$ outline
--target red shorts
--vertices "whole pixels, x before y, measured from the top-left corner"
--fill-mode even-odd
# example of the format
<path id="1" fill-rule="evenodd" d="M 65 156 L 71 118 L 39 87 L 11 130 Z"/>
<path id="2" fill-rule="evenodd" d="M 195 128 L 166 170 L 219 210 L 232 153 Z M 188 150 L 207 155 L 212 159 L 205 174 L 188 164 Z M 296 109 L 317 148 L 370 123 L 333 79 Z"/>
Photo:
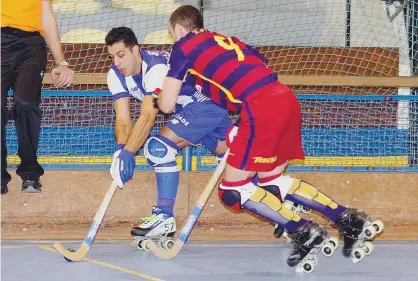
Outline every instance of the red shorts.
<path id="1" fill-rule="evenodd" d="M 260 89 L 253 93 L 243 102 L 242 107 L 240 121 L 238 125 L 238 131 L 232 142 L 227 144 L 230 149 L 230 154 L 227 160 L 228 164 L 240 170 L 263 172 L 270 171 L 289 160 L 296 159 L 304 159 L 304 153 L 301 138 L 301 108 L 295 94 L 287 87 L 278 83 L 274 83 Z"/>

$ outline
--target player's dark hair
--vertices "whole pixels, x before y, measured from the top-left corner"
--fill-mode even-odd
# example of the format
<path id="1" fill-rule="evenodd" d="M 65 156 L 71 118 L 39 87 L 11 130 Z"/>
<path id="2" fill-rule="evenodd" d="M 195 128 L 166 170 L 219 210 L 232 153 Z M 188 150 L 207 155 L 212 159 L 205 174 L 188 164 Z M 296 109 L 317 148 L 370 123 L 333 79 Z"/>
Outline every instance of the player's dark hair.
<path id="1" fill-rule="evenodd" d="M 106 46 L 110 46 L 114 44 L 119 42 L 123 42 L 126 47 L 130 47 L 131 48 L 136 45 L 138 45 L 138 41 L 136 36 L 135 34 L 130 28 L 126 27 L 119 27 L 115 28 L 112 28 L 108 33 L 105 38 L 105 42 Z"/>
<path id="2" fill-rule="evenodd" d="M 203 27 L 203 16 L 199 10 L 193 6 L 189 5 L 183 5 L 175 10 L 172 14 L 169 20 L 170 25 L 174 28 L 175 24 L 179 24 L 189 31 L 192 31 L 196 29 L 202 29 Z"/>

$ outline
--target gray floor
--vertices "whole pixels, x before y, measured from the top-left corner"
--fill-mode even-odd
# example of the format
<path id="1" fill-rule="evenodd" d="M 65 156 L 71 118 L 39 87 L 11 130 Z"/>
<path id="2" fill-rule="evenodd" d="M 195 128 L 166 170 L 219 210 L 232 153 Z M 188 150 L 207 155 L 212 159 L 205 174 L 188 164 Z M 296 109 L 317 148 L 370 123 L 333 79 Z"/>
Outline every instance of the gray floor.
<path id="1" fill-rule="evenodd" d="M 290 246 L 279 241 L 275 242 L 189 242 L 175 259 L 169 260 L 160 260 L 151 253 L 138 250 L 127 241 L 114 241 L 110 242 L 96 241 L 85 260 L 78 262 L 69 263 L 53 249 L 51 241 L 8 241 L 2 241 L 1 254 L 1 281 L 69 281 L 77 280 L 96 281 L 121 280 L 214 281 L 240 281 L 295 280 L 328 280 L 332 281 L 353 280 L 394 280 L 398 281 L 409 280 L 418 280 L 418 242 L 376 242 L 374 253 L 359 263 L 353 264 L 350 259 L 345 259 L 339 250 L 333 257 L 319 256 L 319 261 L 314 272 L 308 274 L 304 273 L 297 273 L 285 264 L 286 257 L 290 251 Z M 68 247 L 78 248 L 80 241 L 62 243 Z"/>

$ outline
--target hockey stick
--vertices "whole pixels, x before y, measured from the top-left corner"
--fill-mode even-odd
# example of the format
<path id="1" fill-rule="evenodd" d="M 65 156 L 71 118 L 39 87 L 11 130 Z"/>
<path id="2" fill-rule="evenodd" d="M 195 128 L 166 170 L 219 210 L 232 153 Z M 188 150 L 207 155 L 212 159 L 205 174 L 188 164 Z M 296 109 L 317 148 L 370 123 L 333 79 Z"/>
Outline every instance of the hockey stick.
<path id="1" fill-rule="evenodd" d="M 160 258 L 167 259 L 171 259 L 177 256 L 180 251 L 190 235 L 202 211 L 205 206 L 207 201 L 212 193 L 219 179 L 222 174 L 225 167 L 227 157 L 229 153 L 229 148 L 218 165 L 209 181 L 204 189 L 193 209 L 192 212 L 182 230 L 179 236 L 176 240 L 171 248 L 167 250 L 162 249 L 158 247 L 156 243 L 151 240 L 145 240 L 143 245 L 145 249 L 149 249 L 155 255 Z"/>
<path id="2" fill-rule="evenodd" d="M 54 242 L 54 248 L 68 261 L 79 261 L 84 259 L 93 243 L 93 242 L 104 217 L 107 209 L 114 194 L 117 188 L 117 184 L 116 181 L 113 181 L 108 190 L 95 216 L 88 232 L 83 242 L 78 250 L 76 251 L 66 249 L 58 242 Z"/>

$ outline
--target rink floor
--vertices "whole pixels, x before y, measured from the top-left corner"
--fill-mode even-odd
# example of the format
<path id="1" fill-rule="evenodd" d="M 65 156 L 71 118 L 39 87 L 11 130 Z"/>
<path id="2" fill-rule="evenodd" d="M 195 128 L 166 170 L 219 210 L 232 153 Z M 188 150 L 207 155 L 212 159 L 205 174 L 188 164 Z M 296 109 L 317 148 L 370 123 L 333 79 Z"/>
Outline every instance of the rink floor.
<path id="1" fill-rule="evenodd" d="M 251 281 L 284 280 L 330 280 L 334 281 L 351 280 L 386 280 L 395 281 L 417 280 L 418 272 L 418 242 L 375 242 L 375 251 L 359 263 L 353 264 L 350 259 L 344 258 L 341 253 L 341 246 L 332 257 L 319 256 L 319 262 L 312 273 L 297 273 L 286 265 L 286 259 L 291 250 L 290 245 L 279 242 L 189 242 L 182 250 L 177 257 L 171 260 L 162 260 L 156 257 L 152 253 L 138 250 L 130 241 L 96 241 L 88 254 L 87 258 L 79 262 L 67 262 L 52 246 L 53 241 L 21 241 L 3 240 L 1 248 L 1 281 L 15 281 L 19 280 L 32 281 L 64 281 L 83 280 L 90 281 L 131 280 L 202 281 Z M 78 249 L 81 241 L 62 242 L 64 246 Z"/>

